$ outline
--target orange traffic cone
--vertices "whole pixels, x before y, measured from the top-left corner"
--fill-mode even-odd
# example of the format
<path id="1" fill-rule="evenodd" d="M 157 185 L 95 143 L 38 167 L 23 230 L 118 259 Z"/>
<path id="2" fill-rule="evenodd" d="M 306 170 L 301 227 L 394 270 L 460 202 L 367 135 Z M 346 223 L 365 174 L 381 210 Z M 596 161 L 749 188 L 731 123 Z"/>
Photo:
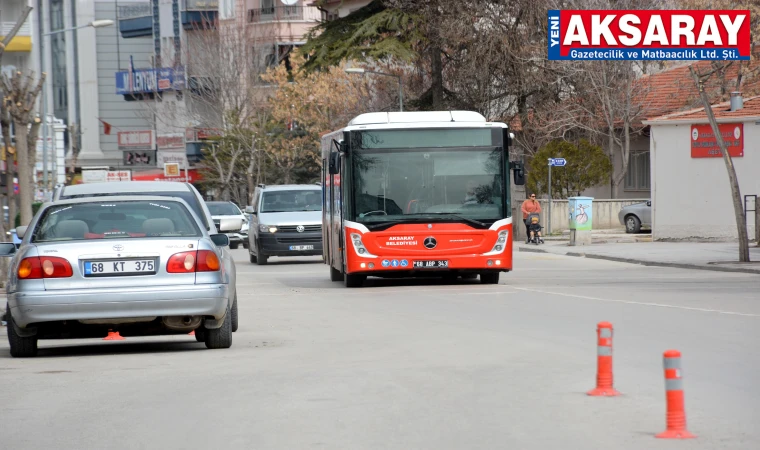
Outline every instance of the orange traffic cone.
<path id="1" fill-rule="evenodd" d="M 596 387 L 586 394 L 590 396 L 617 396 L 621 394 L 613 387 L 612 345 L 613 327 L 610 322 L 599 322 L 597 329 L 598 344 L 597 347 L 597 364 Z"/>
<path id="2" fill-rule="evenodd" d="M 656 435 L 657 438 L 674 439 L 687 439 L 697 437 L 687 430 L 684 402 L 684 396 L 681 363 L 681 353 L 677 350 L 669 350 L 664 352 L 663 356 L 666 392 L 666 431 Z"/>
<path id="3" fill-rule="evenodd" d="M 194 330 L 190 332 L 189 335 L 194 336 L 195 334 L 195 330 Z"/>
<path id="4" fill-rule="evenodd" d="M 118 331 L 115 332 L 111 330 L 109 330 L 108 335 L 102 340 L 125 340 L 125 338 L 120 335 Z"/>

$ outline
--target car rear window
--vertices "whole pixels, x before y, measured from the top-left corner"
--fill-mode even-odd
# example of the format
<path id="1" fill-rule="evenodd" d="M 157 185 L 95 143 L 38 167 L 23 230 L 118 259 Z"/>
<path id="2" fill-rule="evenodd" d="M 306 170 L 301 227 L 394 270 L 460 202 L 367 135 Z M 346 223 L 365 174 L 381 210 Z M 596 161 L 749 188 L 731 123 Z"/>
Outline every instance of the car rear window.
<path id="1" fill-rule="evenodd" d="M 199 237 L 203 235 L 189 211 L 184 205 L 176 201 L 124 201 L 112 202 L 105 200 L 101 202 L 93 202 L 58 205 L 47 208 L 36 225 L 30 242 L 42 242 L 84 240 L 170 237 Z"/>
<path id="2" fill-rule="evenodd" d="M 61 195 L 60 199 L 62 200 L 66 199 L 87 198 L 99 197 L 104 196 L 104 197 L 117 195 L 140 196 L 156 196 L 177 197 L 186 201 L 201 220 L 205 228 L 209 228 L 209 224 L 207 223 L 206 216 L 196 196 L 191 191 L 172 191 L 168 192 L 160 191 L 155 191 L 153 192 L 123 192 L 118 194 L 108 193 L 84 194 L 65 196 L 67 195 Z"/>

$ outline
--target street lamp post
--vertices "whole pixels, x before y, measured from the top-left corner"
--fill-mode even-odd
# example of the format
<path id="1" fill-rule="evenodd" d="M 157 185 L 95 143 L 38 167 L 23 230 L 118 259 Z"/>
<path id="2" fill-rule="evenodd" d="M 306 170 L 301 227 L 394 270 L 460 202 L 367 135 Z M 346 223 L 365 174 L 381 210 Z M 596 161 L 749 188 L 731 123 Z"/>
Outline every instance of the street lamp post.
<path id="1" fill-rule="evenodd" d="M 361 74 L 368 73 L 393 77 L 398 79 L 399 91 L 399 103 L 400 111 L 403 112 L 403 87 L 402 76 L 398 75 L 382 72 L 368 70 L 361 68 L 348 68 L 344 70 L 347 73 L 352 73 Z"/>
<path id="2" fill-rule="evenodd" d="M 42 112 L 43 134 L 43 191 L 47 199 L 48 187 L 48 132 L 47 91 L 47 86 L 44 85 L 42 93 Z M 75 31 L 84 28 L 100 28 L 110 26 L 114 24 L 114 20 L 95 20 L 85 25 L 74 27 L 43 33 L 40 45 L 40 72 L 45 72 L 45 38 L 53 35 L 70 31 Z M 75 82 L 75 95 L 77 99 L 79 95 L 79 84 Z"/>

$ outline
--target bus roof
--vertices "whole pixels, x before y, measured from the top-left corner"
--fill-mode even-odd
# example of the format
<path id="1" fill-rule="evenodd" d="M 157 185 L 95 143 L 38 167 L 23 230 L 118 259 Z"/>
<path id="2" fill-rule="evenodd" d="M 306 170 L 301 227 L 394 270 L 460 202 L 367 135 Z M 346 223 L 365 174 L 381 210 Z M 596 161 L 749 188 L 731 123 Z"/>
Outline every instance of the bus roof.
<path id="1" fill-rule="evenodd" d="M 487 122 L 485 117 L 477 112 L 465 111 L 435 111 L 421 112 L 377 112 L 361 114 L 350 121 L 345 131 L 357 129 L 369 129 L 427 128 L 474 127 L 493 126 L 506 128 L 506 124 L 495 122 Z"/>

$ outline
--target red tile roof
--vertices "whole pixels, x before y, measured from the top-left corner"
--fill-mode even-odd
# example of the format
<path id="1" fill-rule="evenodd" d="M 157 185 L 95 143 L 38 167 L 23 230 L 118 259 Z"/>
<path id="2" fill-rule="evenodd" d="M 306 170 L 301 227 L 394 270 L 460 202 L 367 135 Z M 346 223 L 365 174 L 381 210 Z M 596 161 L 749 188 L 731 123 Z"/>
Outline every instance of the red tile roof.
<path id="1" fill-rule="evenodd" d="M 733 111 L 730 110 L 730 101 L 711 105 L 716 119 L 724 119 L 752 117 L 760 117 L 760 96 L 756 96 L 743 99 L 743 108 Z M 701 121 L 707 121 L 707 116 L 703 107 L 686 111 L 673 113 L 650 119 L 653 122 L 678 121 L 684 120 Z"/>
<path id="2" fill-rule="evenodd" d="M 638 81 L 639 94 L 636 103 L 640 104 L 644 109 L 642 116 L 646 118 L 651 118 L 695 108 L 700 105 L 699 93 L 689 70 L 689 63 L 654 74 L 641 77 Z M 734 90 L 739 64 L 734 62 L 724 73 L 714 73 L 706 84 L 705 88 L 712 101 L 716 102 L 728 99 L 730 92 Z M 760 67 L 760 62 L 755 58 L 745 70 L 745 75 L 740 90 L 745 98 L 760 94 L 760 77 L 756 73 Z M 712 61 L 701 61 L 693 63 L 695 69 L 699 72 L 706 72 L 710 70 Z"/>

